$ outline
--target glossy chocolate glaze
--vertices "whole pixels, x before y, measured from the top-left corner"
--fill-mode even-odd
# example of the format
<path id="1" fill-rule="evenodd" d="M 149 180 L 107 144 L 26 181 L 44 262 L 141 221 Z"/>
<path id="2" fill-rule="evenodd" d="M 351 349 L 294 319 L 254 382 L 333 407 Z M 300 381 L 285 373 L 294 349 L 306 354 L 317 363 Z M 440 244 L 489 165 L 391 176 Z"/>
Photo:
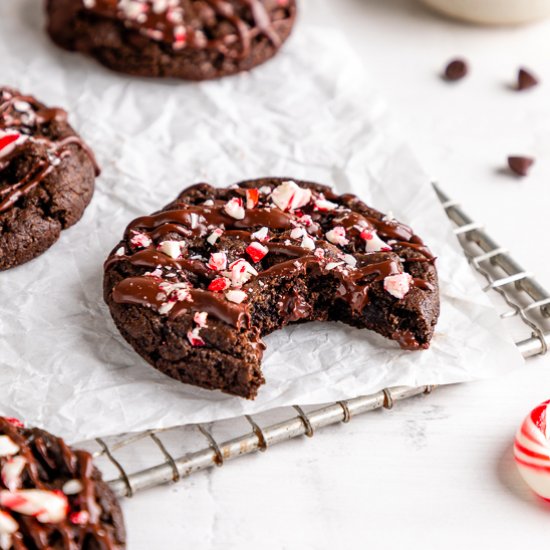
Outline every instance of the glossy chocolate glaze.
<path id="1" fill-rule="evenodd" d="M 31 96 L 23 95 L 16 91 L 8 88 L 0 88 L 0 173 L 6 170 L 21 157 L 28 153 L 28 148 L 34 146 L 42 147 L 44 151 L 34 165 L 23 178 L 12 183 L 0 186 L 0 214 L 12 208 L 20 198 L 30 193 L 44 181 L 56 168 L 64 157 L 71 154 L 70 145 L 77 145 L 87 154 L 93 164 L 97 175 L 99 175 L 99 168 L 93 152 L 77 135 L 56 139 L 48 135 L 49 126 L 56 122 L 66 122 L 67 114 L 63 109 L 46 107 Z M 6 145 L 2 146 L 2 139 L 19 136 L 17 140 Z"/>
<path id="2" fill-rule="evenodd" d="M 241 59 L 249 56 L 252 42 L 257 36 L 264 35 L 276 48 L 282 44 L 268 10 L 278 8 L 282 13 L 281 17 L 291 17 L 293 8 L 284 0 L 242 0 L 231 2 L 227 0 L 206 0 L 199 2 L 180 0 L 172 6 L 165 6 L 154 10 L 154 0 L 135 3 L 128 9 L 120 0 L 93 0 L 85 10 L 102 17 L 119 20 L 126 26 L 154 40 L 171 45 L 176 50 L 186 48 L 215 50 L 226 56 Z M 212 36 L 212 28 L 224 24 L 230 25 L 221 36 Z M 140 9 L 135 8 L 137 3 Z"/>
<path id="3" fill-rule="evenodd" d="M 91 455 L 84 451 L 72 450 L 63 440 L 36 429 L 27 429 L 14 425 L 10 420 L 0 417 L 0 434 L 8 436 L 19 448 L 18 454 L 27 461 L 21 474 L 22 489 L 37 489 L 47 491 L 59 491 L 66 480 L 78 480 L 82 488 L 77 494 L 67 495 L 69 509 L 64 520 L 54 523 L 42 523 L 33 517 L 13 512 L 13 516 L 19 525 L 19 529 L 11 535 L 11 543 L 14 550 L 33 548 L 58 548 L 56 541 L 63 541 L 63 548 L 76 550 L 80 548 L 90 547 L 106 550 L 115 550 L 123 548 L 123 542 L 116 540 L 114 530 L 105 528 L 105 512 L 100 505 L 95 472 Z M 79 524 L 71 522 L 71 513 L 84 512 L 89 516 L 85 523 Z M 0 465 L 6 462 L 7 458 L 0 457 Z M 1 480 L 0 487 L 4 489 Z"/>

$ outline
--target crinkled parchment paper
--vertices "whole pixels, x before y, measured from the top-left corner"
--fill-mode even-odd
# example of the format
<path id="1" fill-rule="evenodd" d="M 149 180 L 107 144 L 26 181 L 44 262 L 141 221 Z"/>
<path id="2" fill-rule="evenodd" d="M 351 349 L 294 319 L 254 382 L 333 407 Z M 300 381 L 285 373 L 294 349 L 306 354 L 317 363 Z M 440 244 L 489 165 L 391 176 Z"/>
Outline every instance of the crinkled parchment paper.
<path id="1" fill-rule="evenodd" d="M 447 384 L 498 375 L 520 364 L 522 360 L 463 257 L 446 218 L 423 171 L 389 123 L 384 103 L 375 95 L 358 59 L 338 30 L 310 27 L 304 15 L 290 41 L 276 59 L 249 74 L 201 84 L 128 78 L 105 70 L 92 60 L 56 49 L 43 34 L 43 14 L 35 0 L 3 0 L 0 5 L 0 80 L 69 110 L 71 121 L 96 152 L 103 169 L 93 201 L 79 224 L 64 233 L 54 248 L 28 264 L 0 274 L 0 412 L 40 425 L 73 441 L 95 436 L 224 418 L 293 403 L 310 404 L 351 397 L 394 385 Z M 442 315 L 430 351 L 406 352 L 377 335 L 338 324 L 310 324 L 291 327 L 268 337 L 263 369 L 267 382 L 254 402 L 193 388 L 169 379 L 143 362 L 119 335 L 101 298 L 102 263 L 130 220 L 162 207 L 187 185 L 204 180 L 221 186 L 264 175 L 286 176 L 328 183 L 339 192 L 353 192 L 369 203 L 413 226 L 437 254 L 442 294 Z"/>

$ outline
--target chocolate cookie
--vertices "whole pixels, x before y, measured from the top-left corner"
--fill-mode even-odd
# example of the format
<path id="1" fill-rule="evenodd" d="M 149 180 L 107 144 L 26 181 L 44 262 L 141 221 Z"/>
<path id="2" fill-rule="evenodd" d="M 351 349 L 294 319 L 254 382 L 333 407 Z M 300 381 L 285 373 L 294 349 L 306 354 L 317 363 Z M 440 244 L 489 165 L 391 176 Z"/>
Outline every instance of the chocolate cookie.
<path id="1" fill-rule="evenodd" d="M 98 170 L 93 154 L 67 122 L 67 113 L 59 108 L 48 108 L 33 97 L 23 95 L 16 91 L 5 87 L 0 89 L 0 270 L 5 270 L 28 261 L 41 254 L 58 240 L 61 230 L 71 226 L 80 219 L 93 194 L 95 176 Z"/>
<path id="2" fill-rule="evenodd" d="M 115 496 L 102 479 L 100 472 L 93 465 L 91 455 L 85 451 L 73 450 L 60 439 L 42 430 L 34 428 L 25 428 L 21 422 L 15 419 L 0 417 L 0 548 L 19 550 L 59 549 L 88 550 L 117 550 L 125 548 L 125 529 L 121 510 Z"/>
<path id="3" fill-rule="evenodd" d="M 428 348 L 439 313 L 438 283 L 433 255 L 409 227 L 367 206 L 354 195 L 335 195 L 326 185 L 268 178 L 219 189 L 203 183 L 188 188 L 160 212 L 133 220 L 105 264 L 104 296 L 118 329 L 139 354 L 159 370 L 180 381 L 253 399 L 264 380 L 259 367 L 264 347 L 261 337 L 290 323 L 310 321 L 340 321 L 359 328 L 369 328 L 409 349 Z"/>
<path id="4" fill-rule="evenodd" d="M 273 57 L 290 34 L 296 16 L 296 0 L 47 0 L 48 31 L 52 39 L 61 47 L 89 54 L 111 69 L 130 74 L 148 77 L 172 77 L 198 81 L 220 77 L 251 69 Z"/>

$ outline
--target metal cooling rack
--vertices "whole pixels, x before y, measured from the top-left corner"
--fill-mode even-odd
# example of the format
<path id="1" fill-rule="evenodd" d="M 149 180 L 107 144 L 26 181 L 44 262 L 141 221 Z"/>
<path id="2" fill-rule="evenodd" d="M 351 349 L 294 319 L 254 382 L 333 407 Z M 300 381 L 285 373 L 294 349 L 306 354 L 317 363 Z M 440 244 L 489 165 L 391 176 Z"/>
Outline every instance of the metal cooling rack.
<path id="1" fill-rule="evenodd" d="M 348 422 L 354 417 L 381 408 L 391 409 L 395 402 L 432 391 L 433 387 L 423 386 L 418 388 L 396 387 L 388 388 L 377 393 L 316 407 L 287 407 L 252 416 L 247 415 L 236 419 L 208 424 L 181 426 L 165 430 L 153 430 L 87 442 L 83 446 L 93 453 L 109 484 L 118 496 L 131 496 L 144 489 L 179 481 L 196 472 L 224 464 L 228 461 L 243 455 L 266 450 L 273 445 L 305 435 L 311 437 L 321 428 L 342 422 Z M 511 324 L 513 320 L 523 334 L 516 343 L 525 358 L 547 353 L 550 343 L 550 294 L 540 286 L 531 274 L 518 265 L 506 249 L 499 246 L 485 232 L 482 225 L 469 218 L 455 201 L 450 200 L 438 187 L 433 186 L 448 216 L 456 226 L 454 230 L 470 263 L 484 280 L 484 290 L 498 299 L 497 306 L 504 309 L 500 316 Z M 147 464 L 146 457 L 154 462 Z"/>

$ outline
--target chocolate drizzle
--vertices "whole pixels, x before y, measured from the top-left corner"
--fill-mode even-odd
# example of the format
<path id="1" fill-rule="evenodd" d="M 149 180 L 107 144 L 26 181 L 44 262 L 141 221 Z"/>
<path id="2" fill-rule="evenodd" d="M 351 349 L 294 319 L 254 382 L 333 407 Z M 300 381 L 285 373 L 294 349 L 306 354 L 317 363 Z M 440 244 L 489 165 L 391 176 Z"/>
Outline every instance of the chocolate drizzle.
<path id="1" fill-rule="evenodd" d="M 66 122 L 67 114 L 64 110 L 57 108 L 46 108 L 33 97 L 23 95 L 12 89 L 0 88 L 0 176 L 23 159 L 38 154 L 38 158 L 23 177 L 9 183 L 0 183 L 0 214 L 9 210 L 23 197 L 32 192 L 51 174 L 66 156 L 71 154 L 71 146 L 78 146 L 88 155 L 98 176 L 99 168 L 91 149 L 77 136 L 73 135 L 65 137 L 55 138 L 50 135 L 51 125 L 57 122 Z"/>
<path id="2" fill-rule="evenodd" d="M 83 9 L 99 16 L 120 21 L 128 28 L 133 29 L 153 40 L 169 45 L 176 51 L 186 48 L 205 50 L 214 50 L 229 58 L 244 59 L 250 55 L 252 42 L 257 37 L 264 36 L 276 47 L 280 46 L 282 41 L 277 32 L 276 23 L 271 17 L 266 5 L 273 9 L 277 8 L 281 18 L 291 17 L 291 5 L 284 0 L 205 0 L 201 2 L 181 0 L 174 5 L 160 4 L 154 0 L 135 0 L 131 3 L 118 0 L 90 0 Z M 217 30 L 221 25 L 225 28 L 221 35 Z"/>
<path id="3" fill-rule="evenodd" d="M 62 548 L 73 549 L 93 547 L 108 550 L 118 550 L 124 548 L 124 531 L 121 525 L 117 525 L 118 519 L 111 515 L 114 510 L 102 508 L 102 504 L 110 501 L 105 492 L 109 489 L 102 483 L 101 490 L 98 485 L 99 475 L 93 465 L 91 455 L 83 451 L 74 451 L 60 439 L 38 429 L 28 429 L 16 426 L 11 420 L 0 417 L 0 435 L 5 435 L 19 447 L 18 455 L 25 459 L 25 465 L 20 476 L 21 480 L 20 489 L 36 489 L 44 491 L 60 491 L 65 482 L 78 480 L 81 489 L 74 494 L 67 495 L 69 506 L 65 519 L 54 523 L 40 522 L 37 518 L 5 509 L 16 521 L 20 527 L 11 536 L 11 547 L 15 549 L 40 548 L 54 548 L 62 541 Z M 78 523 L 71 521 L 73 514 L 79 512 L 87 518 L 86 522 Z M 8 457 L 0 457 L 0 467 L 7 463 Z M 0 489 L 4 492 L 7 488 L 0 480 Z M 112 495 L 111 506 L 117 506 Z"/>

